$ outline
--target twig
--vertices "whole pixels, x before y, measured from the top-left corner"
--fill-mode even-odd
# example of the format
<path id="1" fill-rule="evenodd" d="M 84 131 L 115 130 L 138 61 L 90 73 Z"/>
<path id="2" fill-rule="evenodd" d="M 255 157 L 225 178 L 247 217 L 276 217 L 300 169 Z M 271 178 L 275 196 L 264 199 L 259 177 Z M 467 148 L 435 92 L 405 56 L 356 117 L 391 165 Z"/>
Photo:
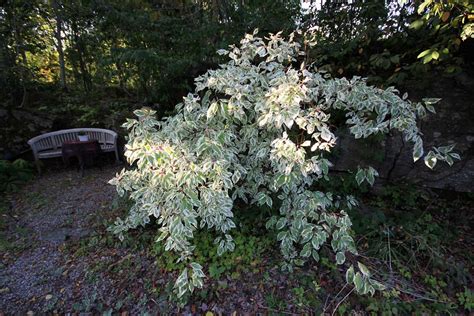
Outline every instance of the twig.
<path id="1" fill-rule="evenodd" d="M 324 312 L 326 309 L 327 304 L 329 297 L 329 295 L 327 295 L 324 305 L 323 310 Z"/>
<path id="2" fill-rule="evenodd" d="M 329 306 L 332 305 L 333 301 L 335 301 L 335 300 L 339 295 L 346 287 L 348 284 L 346 283 L 334 297 L 331 301 L 329 305 Z M 325 303 L 325 308 L 322 310 L 325 312 L 328 306 L 327 307 Z"/>
<path id="3" fill-rule="evenodd" d="M 392 265 L 391 248 L 390 241 L 390 231 L 387 226 L 387 231 L 388 247 L 389 264 L 390 273 L 390 277 L 392 277 L 393 272 Z"/>
<path id="4" fill-rule="evenodd" d="M 332 313 L 331 316 L 334 316 L 335 313 L 344 300 L 355 290 L 355 287 L 353 287 L 344 297 L 341 301 L 339 301 Z"/>
<path id="5" fill-rule="evenodd" d="M 109 271 L 116 266 L 120 264 L 124 261 L 129 259 L 132 258 L 132 254 L 129 254 L 127 255 L 116 262 L 115 262 L 108 266 L 107 270 Z"/>
<path id="6" fill-rule="evenodd" d="M 422 295 L 407 291 L 400 289 L 398 289 L 396 290 L 406 294 L 410 295 L 419 299 L 425 300 L 438 303 L 448 304 L 450 302 L 445 301 L 441 301 L 439 300 L 433 299 L 423 296 Z"/>

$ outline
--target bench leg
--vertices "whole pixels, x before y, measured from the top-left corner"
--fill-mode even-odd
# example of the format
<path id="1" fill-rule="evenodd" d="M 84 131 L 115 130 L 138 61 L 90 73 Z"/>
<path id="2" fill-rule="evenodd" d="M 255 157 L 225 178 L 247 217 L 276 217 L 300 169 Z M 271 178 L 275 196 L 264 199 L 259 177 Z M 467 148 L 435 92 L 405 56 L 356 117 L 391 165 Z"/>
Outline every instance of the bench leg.
<path id="1" fill-rule="evenodd" d="M 39 176 L 41 176 L 41 168 L 40 163 L 38 159 L 37 160 L 36 158 L 35 163 L 37 170 Z"/>
<path id="2" fill-rule="evenodd" d="M 115 153 L 116 163 L 118 164 L 120 161 L 119 157 L 118 150 L 119 149 L 115 148 Z"/>

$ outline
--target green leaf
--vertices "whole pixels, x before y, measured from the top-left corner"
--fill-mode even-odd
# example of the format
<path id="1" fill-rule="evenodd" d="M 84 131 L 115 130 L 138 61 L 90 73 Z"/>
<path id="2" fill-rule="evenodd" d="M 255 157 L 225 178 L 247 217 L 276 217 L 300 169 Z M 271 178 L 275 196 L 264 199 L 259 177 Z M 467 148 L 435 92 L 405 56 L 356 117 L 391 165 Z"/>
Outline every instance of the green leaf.
<path id="1" fill-rule="evenodd" d="M 437 103 L 442 100 L 439 98 L 423 98 L 422 101 L 427 105 L 432 105 Z"/>
<path id="2" fill-rule="evenodd" d="M 320 239 L 319 239 L 317 235 L 312 238 L 311 243 L 313 247 L 315 250 L 319 250 L 319 249 L 321 245 Z"/>
<path id="3" fill-rule="evenodd" d="M 355 287 L 357 292 L 361 292 L 364 286 L 363 278 L 359 272 L 357 272 L 354 277 L 353 279 Z"/>
<path id="4" fill-rule="evenodd" d="M 369 184 L 372 185 L 374 184 L 375 180 L 375 174 L 370 170 L 366 172 L 366 178 Z"/>
<path id="5" fill-rule="evenodd" d="M 426 55 L 423 59 L 423 63 L 426 64 L 428 63 L 433 59 L 432 54 L 430 54 Z"/>
<path id="6" fill-rule="evenodd" d="M 418 161 L 423 155 L 424 152 L 423 147 L 423 143 L 421 139 L 422 138 L 418 138 L 416 142 L 415 142 L 413 154 L 413 158 L 414 162 Z"/>
<path id="7" fill-rule="evenodd" d="M 318 262 L 319 262 L 320 258 L 318 251 L 314 250 L 312 252 L 312 256 L 315 261 Z"/>
<path id="8" fill-rule="evenodd" d="M 163 240 L 168 236 L 168 232 L 166 231 L 164 231 L 164 233 L 163 231 L 157 239 L 156 242 L 159 242 Z"/>
<path id="9" fill-rule="evenodd" d="M 311 145 L 311 141 L 309 140 L 304 141 L 301 145 L 303 147 L 307 147 Z"/>
<path id="10" fill-rule="evenodd" d="M 304 243 L 308 242 L 312 237 L 313 235 L 313 231 L 312 233 L 313 228 L 312 227 L 308 227 L 301 232 L 302 240 L 301 242 Z"/>
<path id="11" fill-rule="evenodd" d="M 425 164 L 431 169 L 433 169 L 435 166 L 437 162 L 437 160 L 436 156 L 434 152 L 430 151 L 425 157 L 424 160 Z"/>
<path id="12" fill-rule="evenodd" d="M 278 233 L 277 237 L 277 241 L 280 241 L 284 239 L 284 237 L 285 239 L 288 233 L 287 231 L 282 231 Z"/>
<path id="13" fill-rule="evenodd" d="M 321 131 L 321 138 L 326 141 L 330 141 L 332 137 L 332 133 L 326 128 L 324 127 Z"/>
<path id="14" fill-rule="evenodd" d="M 418 14 L 422 14 L 427 6 L 431 4 L 433 0 L 425 0 L 420 6 L 419 4 L 418 11 L 417 9 Z"/>
<path id="15" fill-rule="evenodd" d="M 428 55 L 429 54 L 431 54 L 431 49 L 428 49 L 420 53 L 417 57 L 418 58 L 422 58 Z"/>
<path id="16" fill-rule="evenodd" d="M 359 262 L 357 262 L 358 266 L 358 267 L 364 276 L 369 277 L 370 277 L 370 272 L 368 268 L 366 266 Z"/>
<path id="17" fill-rule="evenodd" d="M 267 229 L 269 229 L 273 227 L 276 223 L 277 222 L 277 218 L 276 216 L 272 216 L 266 223 L 266 225 L 265 225 Z"/>
<path id="18" fill-rule="evenodd" d="M 271 208 L 273 204 L 273 201 L 271 197 L 267 195 L 265 200 L 265 204 L 266 204 Z"/>
<path id="19" fill-rule="evenodd" d="M 418 19 L 416 20 L 410 24 L 410 28 L 414 29 L 418 29 L 422 27 L 424 25 L 424 21 L 422 19 Z"/>
<path id="20" fill-rule="evenodd" d="M 375 280 L 371 279 L 370 282 L 374 289 L 377 290 L 381 291 L 385 290 L 386 286 L 381 283 Z"/>
<path id="21" fill-rule="evenodd" d="M 450 153 L 449 155 L 454 159 L 461 160 L 461 158 L 459 154 L 457 153 Z"/>
<path id="22" fill-rule="evenodd" d="M 276 224 L 276 228 L 277 230 L 281 230 L 285 226 L 287 222 L 287 218 L 283 217 L 281 217 Z"/>
<path id="23" fill-rule="evenodd" d="M 355 274 L 354 271 L 354 267 L 351 265 L 349 269 L 346 272 L 346 282 L 349 283 L 353 283 Z"/>
<path id="24" fill-rule="evenodd" d="M 207 118 L 208 120 L 212 118 L 217 112 L 218 110 L 218 106 L 216 102 L 213 102 L 209 107 L 207 111 Z"/>
<path id="25" fill-rule="evenodd" d="M 286 183 L 287 179 L 288 178 L 284 175 L 279 175 L 276 180 L 276 185 L 277 187 L 281 187 L 282 185 Z"/>
<path id="26" fill-rule="evenodd" d="M 300 253 L 300 256 L 303 257 L 309 257 L 311 254 L 312 248 L 310 243 L 306 243 Z"/>
<path id="27" fill-rule="evenodd" d="M 336 261 L 338 265 L 342 264 L 344 263 L 346 258 L 345 259 L 345 254 L 342 252 L 338 252 L 336 255 Z"/>
<path id="28" fill-rule="evenodd" d="M 359 168 L 356 174 L 356 181 L 359 186 L 365 179 L 365 172 L 364 170 Z"/>
<path id="29" fill-rule="evenodd" d="M 191 265 L 189 266 L 191 266 L 193 270 L 202 270 L 202 267 L 199 263 L 193 262 L 189 264 Z"/>

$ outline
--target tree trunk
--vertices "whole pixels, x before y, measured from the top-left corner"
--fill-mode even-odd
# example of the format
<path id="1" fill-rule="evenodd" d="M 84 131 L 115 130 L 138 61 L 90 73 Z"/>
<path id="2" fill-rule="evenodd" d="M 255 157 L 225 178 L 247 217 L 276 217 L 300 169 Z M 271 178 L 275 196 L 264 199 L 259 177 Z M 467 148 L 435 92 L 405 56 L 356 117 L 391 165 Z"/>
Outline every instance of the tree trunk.
<path id="1" fill-rule="evenodd" d="M 84 88 L 87 92 L 88 91 L 91 89 L 91 81 L 89 75 L 89 73 L 87 69 L 86 64 L 83 57 L 82 49 L 79 47 L 77 47 L 78 51 L 79 63 L 82 75 L 83 82 Z"/>
<path id="2" fill-rule="evenodd" d="M 63 49 L 61 33 L 62 29 L 62 22 L 60 18 L 57 18 L 57 30 L 56 32 L 57 48 L 59 60 L 60 72 L 60 83 L 61 87 L 65 89 L 67 87 L 66 84 L 66 77 L 65 64 L 64 53 Z"/>
<path id="3" fill-rule="evenodd" d="M 26 53 L 23 46 L 22 36 L 20 33 L 20 26 L 14 15 L 13 20 L 15 40 L 15 52 L 18 57 L 14 59 L 21 59 L 19 71 L 23 92 L 22 100 L 19 106 L 21 109 L 26 103 L 28 92 L 26 87 L 27 65 L 27 60 Z"/>
<path id="4" fill-rule="evenodd" d="M 56 27 L 55 34 L 56 42 L 56 46 L 58 54 L 58 59 L 60 70 L 60 84 L 61 88 L 66 89 L 67 89 L 66 80 L 66 76 L 65 61 L 63 47 L 63 42 L 61 32 L 62 34 L 62 26 L 63 22 L 60 16 L 59 11 L 59 7 L 57 1 L 53 1 L 53 6 L 56 16 Z"/>
<path id="5" fill-rule="evenodd" d="M 72 30 L 74 42 L 74 46 L 76 50 L 79 63 L 83 84 L 85 90 L 88 91 L 91 89 L 92 83 L 90 79 L 89 71 L 88 71 L 86 63 L 84 59 L 84 54 L 83 43 L 80 37 L 78 28 L 76 23 L 72 21 Z"/>

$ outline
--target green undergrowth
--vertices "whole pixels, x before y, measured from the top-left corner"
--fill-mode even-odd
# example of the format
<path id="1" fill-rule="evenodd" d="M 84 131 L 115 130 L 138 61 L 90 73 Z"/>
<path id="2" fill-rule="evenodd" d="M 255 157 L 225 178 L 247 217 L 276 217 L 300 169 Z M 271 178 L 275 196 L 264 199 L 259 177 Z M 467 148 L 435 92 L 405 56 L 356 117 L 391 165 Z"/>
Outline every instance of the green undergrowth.
<path id="1" fill-rule="evenodd" d="M 0 195 L 5 193 L 14 192 L 18 190 L 22 185 L 29 181 L 34 177 L 34 173 L 33 168 L 31 163 L 26 161 L 22 159 L 18 159 L 12 162 L 5 160 L 0 160 Z"/>
<path id="2" fill-rule="evenodd" d="M 253 209 L 237 204 L 235 213 L 237 228 L 232 231 L 236 246 L 234 251 L 218 256 L 214 239 L 218 236 L 204 232 L 197 232 L 194 237 L 196 261 L 200 263 L 208 276 L 208 285 L 200 292 L 191 297 L 190 304 L 214 301 L 226 302 L 226 297 L 236 291 L 255 291 L 249 284 L 258 284 L 268 310 L 302 313 L 331 313 L 337 305 L 336 314 L 347 314 L 354 310 L 373 315 L 440 314 L 469 314 L 473 309 L 472 276 L 469 269 L 473 266 L 474 260 L 471 249 L 473 244 L 470 229 L 473 217 L 470 213 L 474 204 L 472 195 L 445 196 L 407 184 L 388 185 L 376 191 L 369 192 L 366 186 L 355 191 L 356 183 L 351 182 L 351 177 L 337 177 L 325 184 L 346 192 L 352 192 L 361 202 L 360 206 L 349 211 L 353 224 L 352 228 L 360 254 L 359 258 L 388 289 L 373 296 L 360 296 L 353 293 L 343 300 L 351 287 L 344 288 L 344 276 L 329 256 L 322 254 L 319 267 L 307 265 L 297 268 L 293 275 L 279 272 L 279 247 L 272 232 L 266 231 L 264 224 L 274 211 L 267 209 Z M 155 242 L 158 226 L 152 225 L 128 232 L 122 242 L 105 230 L 114 218 L 127 208 L 123 200 L 106 216 L 102 216 L 95 235 L 83 239 L 71 247 L 71 253 L 78 257 L 85 256 L 95 253 L 121 253 L 113 259 L 91 263 L 89 276 L 91 282 L 98 282 L 100 272 L 130 282 L 145 275 L 155 275 L 165 279 L 160 285 L 148 280 L 144 288 L 148 298 L 166 300 L 172 291 L 171 282 L 183 265 L 176 254 L 164 251 L 164 245 Z M 121 300 L 125 308 L 136 301 L 133 297 L 124 296 Z M 144 258 L 152 263 L 146 266 Z"/>
<path id="3" fill-rule="evenodd" d="M 217 280 L 225 276 L 235 279 L 239 278 L 242 273 L 257 271 L 257 267 L 263 263 L 278 246 L 272 233 L 265 230 L 265 213 L 269 211 L 244 209 L 236 214 L 236 222 L 237 228 L 232 232 L 235 243 L 235 248 L 233 252 L 227 252 L 219 256 L 217 252 L 217 246 L 214 242 L 217 235 L 202 231 L 198 231 L 194 237 L 196 261 L 203 265 L 209 275 L 210 279 Z M 130 252 L 143 251 L 155 259 L 156 269 L 163 272 L 172 273 L 184 267 L 177 254 L 165 251 L 163 243 L 155 242 L 157 226 L 153 225 L 131 231 L 124 236 L 124 240 L 120 241 L 113 235 L 106 231 L 113 217 L 101 216 L 101 221 L 96 227 L 96 232 L 89 237 L 69 246 L 70 253 L 76 256 L 84 256 L 99 249 L 115 249 Z M 127 200 L 123 200 L 113 203 L 113 215 L 120 214 L 127 206 Z"/>
<path id="4" fill-rule="evenodd" d="M 235 219 L 237 227 L 232 233 L 235 243 L 235 249 L 231 252 L 226 252 L 220 256 L 218 254 L 218 245 L 213 241 L 219 236 L 205 231 L 198 231 L 195 235 L 193 241 L 196 247 L 194 251 L 196 260 L 203 266 L 211 280 L 218 280 L 223 277 L 228 277 L 232 279 L 238 279 L 242 273 L 257 272 L 260 265 L 269 259 L 271 255 L 275 256 L 273 250 L 279 248 L 272 233 L 267 232 L 264 225 L 267 210 L 259 209 L 260 210 L 242 208 L 234 213 L 237 215 Z M 178 261 L 179 256 L 177 254 L 165 251 L 163 243 L 154 243 L 152 253 L 156 258 L 157 267 L 169 272 L 173 271 L 177 271 L 185 267 L 184 264 Z"/>
<path id="5" fill-rule="evenodd" d="M 411 313 L 444 314 L 470 313 L 473 307 L 472 292 L 468 287 L 473 282 L 470 270 L 474 262 L 471 249 L 473 245 L 469 228 L 473 218 L 472 211 L 474 201 L 470 195 L 443 196 L 435 192 L 421 189 L 409 184 L 386 185 L 379 193 L 362 196 L 363 203 L 362 207 L 351 211 L 354 233 L 359 236 L 358 245 L 362 255 L 366 257 L 373 270 L 379 273 L 388 288 L 384 293 L 375 297 L 358 297 L 357 301 L 361 303 L 366 311 L 373 315 L 403 315 Z"/>
<path id="6" fill-rule="evenodd" d="M 214 242 L 214 237 L 206 233 L 200 232 L 195 235 L 195 242 L 196 246 L 195 253 L 196 261 L 202 264 L 204 268 L 208 270 L 210 279 L 218 279 L 225 274 L 229 275 L 234 279 L 239 278 L 242 272 L 248 272 L 262 263 L 266 253 L 270 250 L 274 242 L 267 236 L 258 237 L 254 236 L 249 236 L 243 233 L 239 232 L 234 233 L 235 247 L 234 252 L 228 252 L 220 256 L 217 255 L 217 246 Z M 166 271 L 178 271 L 186 266 L 182 263 L 177 261 L 179 257 L 173 253 L 165 252 L 162 244 L 156 242 L 153 251 L 157 258 L 156 265 Z"/>

